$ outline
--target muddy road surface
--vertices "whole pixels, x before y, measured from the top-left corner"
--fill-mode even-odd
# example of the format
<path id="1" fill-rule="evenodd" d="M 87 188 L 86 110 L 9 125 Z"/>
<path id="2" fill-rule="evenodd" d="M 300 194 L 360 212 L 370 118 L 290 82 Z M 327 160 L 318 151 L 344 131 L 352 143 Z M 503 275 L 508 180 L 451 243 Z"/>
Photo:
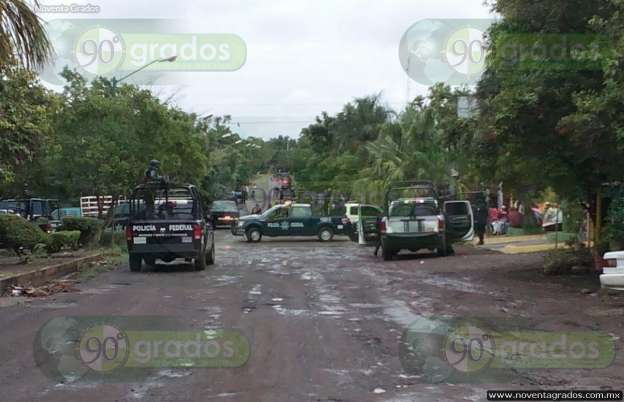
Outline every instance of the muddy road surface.
<path id="1" fill-rule="evenodd" d="M 624 303 L 618 298 L 607 298 L 594 292 L 599 284 L 593 276 L 551 278 L 540 275 L 541 254 L 504 255 L 471 247 L 458 247 L 455 257 L 407 256 L 385 263 L 371 252 L 342 238 L 327 244 L 305 239 L 265 240 L 258 244 L 247 244 L 226 231 L 217 232 L 217 264 L 203 272 L 194 272 L 190 266 L 162 264 L 139 273 L 131 273 L 126 264 L 79 285 L 80 291 L 24 301 L 0 308 L 1 401 L 265 401 L 485 401 L 487 389 L 616 389 L 624 385 L 620 337 L 623 331 Z M 137 377 L 107 381 L 70 376 L 58 379 L 36 365 L 42 358 L 35 338 L 38 330 L 51 318 L 70 316 L 159 316 L 172 318 L 185 327 L 179 330 L 211 331 L 223 328 L 239 330 L 249 342 L 249 360 L 238 368 L 175 367 L 157 367 Z M 414 354 L 406 360 L 405 335 L 409 327 L 424 319 L 434 321 L 452 318 L 520 322 L 528 328 L 561 333 L 568 331 L 603 331 L 615 346 L 614 358 L 605 369 L 584 368 L 511 370 L 503 377 L 476 374 L 458 381 L 422 354 Z"/>

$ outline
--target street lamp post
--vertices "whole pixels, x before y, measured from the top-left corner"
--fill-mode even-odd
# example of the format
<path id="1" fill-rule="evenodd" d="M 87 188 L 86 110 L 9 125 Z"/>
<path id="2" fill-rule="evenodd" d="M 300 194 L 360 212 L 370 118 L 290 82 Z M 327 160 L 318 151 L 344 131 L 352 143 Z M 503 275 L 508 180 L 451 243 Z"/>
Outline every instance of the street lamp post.
<path id="1" fill-rule="evenodd" d="M 158 59 L 154 60 L 139 68 L 133 71 L 119 79 L 113 77 L 112 82 L 113 82 L 113 86 L 115 89 L 118 83 L 139 72 L 154 64 L 162 62 L 173 62 L 178 58 L 175 55 L 167 58 Z"/>

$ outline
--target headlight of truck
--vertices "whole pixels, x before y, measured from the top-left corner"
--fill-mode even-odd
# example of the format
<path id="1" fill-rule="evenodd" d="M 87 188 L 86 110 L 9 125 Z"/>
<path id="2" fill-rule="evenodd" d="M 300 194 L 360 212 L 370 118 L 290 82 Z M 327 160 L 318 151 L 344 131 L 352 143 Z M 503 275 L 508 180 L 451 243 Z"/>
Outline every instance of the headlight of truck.
<path id="1" fill-rule="evenodd" d="M 239 227 L 242 227 L 244 223 L 243 221 L 239 221 L 238 224 Z"/>

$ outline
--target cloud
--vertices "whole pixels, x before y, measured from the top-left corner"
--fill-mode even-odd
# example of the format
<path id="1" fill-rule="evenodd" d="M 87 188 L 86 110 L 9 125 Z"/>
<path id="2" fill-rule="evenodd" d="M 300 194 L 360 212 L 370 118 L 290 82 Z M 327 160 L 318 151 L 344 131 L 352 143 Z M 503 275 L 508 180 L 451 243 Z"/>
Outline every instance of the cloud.
<path id="1" fill-rule="evenodd" d="M 101 6 L 100 18 L 181 18 L 184 22 L 179 28 L 187 32 L 219 32 L 236 33 L 246 41 L 248 52 L 246 65 L 236 72 L 179 74 L 180 83 L 176 101 L 185 110 L 207 114 L 230 114 L 237 124 L 234 128 L 244 136 L 272 137 L 280 134 L 294 137 L 322 111 L 334 113 L 353 98 L 381 92 L 389 106 L 400 109 L 409 97 L 426 93 L 428 88 L 409 80 L 399 63 L 398 48 L 401 37 L 412 24 L 426 18 L 486 18 L 491 15 L 482 0 L 265 0 L 260 1 L 226 0 L 197 1 L 193 0 L 101 0 L 92 2 Z M 159 93 L 169 92 L 161 88 Z"/>

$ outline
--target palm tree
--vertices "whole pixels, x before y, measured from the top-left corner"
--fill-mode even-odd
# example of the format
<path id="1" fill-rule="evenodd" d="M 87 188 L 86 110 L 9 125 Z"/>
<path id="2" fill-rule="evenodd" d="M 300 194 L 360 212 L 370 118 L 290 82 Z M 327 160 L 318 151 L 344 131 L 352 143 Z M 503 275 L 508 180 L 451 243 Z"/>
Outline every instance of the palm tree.
<path id="1" fill-rule="evenodd" d="M 370 168 L 372 176 L 383 180 L 384 184 L 396 181 L 416 179 L 427 179 L 437 181 L 442 181 L 447 178 L 450 155 L 442 145 L 438 135 L 435 120 L 430 111 L 420 109 L 408 108 L 400 117 L 399 122 L 388 124 L 386 132 L 382 134 L 378 140 L 369 144 L 367 148 L 374 162 Z"/>
<path id="2" fill-rule="evenodd" d="M 42 21 L 24 0 L 0 0 L 0 67 L 11 64 L 18 63 L 28 68 L 41 68 L 50 57 L 52 53 L 52 47 L 47 35 Z M 33 5 L 39 6 L 36 0 Z"/>
<path id="3" fill-rule="evenodd" d="M 442 143 L 434 116 L 431 110 L 419 105 L 414 104 L 409 106 L 399 115 L 396 121 L 389 122 L 385 125 L 376 141 L 367 144 L 366 148 L 370 156 L 371 163 L 362 173 L 363 178 L 355 181 L 353 187 L 353 191 L 359 201 L 359 195 L 366 195 L 368 202 L 382 203 L 388 186 L 393 182 L 409 180 L 431 180 L 437 183 L 444 183 L 448 178 L 449 163 L 452 157 Z"/>

